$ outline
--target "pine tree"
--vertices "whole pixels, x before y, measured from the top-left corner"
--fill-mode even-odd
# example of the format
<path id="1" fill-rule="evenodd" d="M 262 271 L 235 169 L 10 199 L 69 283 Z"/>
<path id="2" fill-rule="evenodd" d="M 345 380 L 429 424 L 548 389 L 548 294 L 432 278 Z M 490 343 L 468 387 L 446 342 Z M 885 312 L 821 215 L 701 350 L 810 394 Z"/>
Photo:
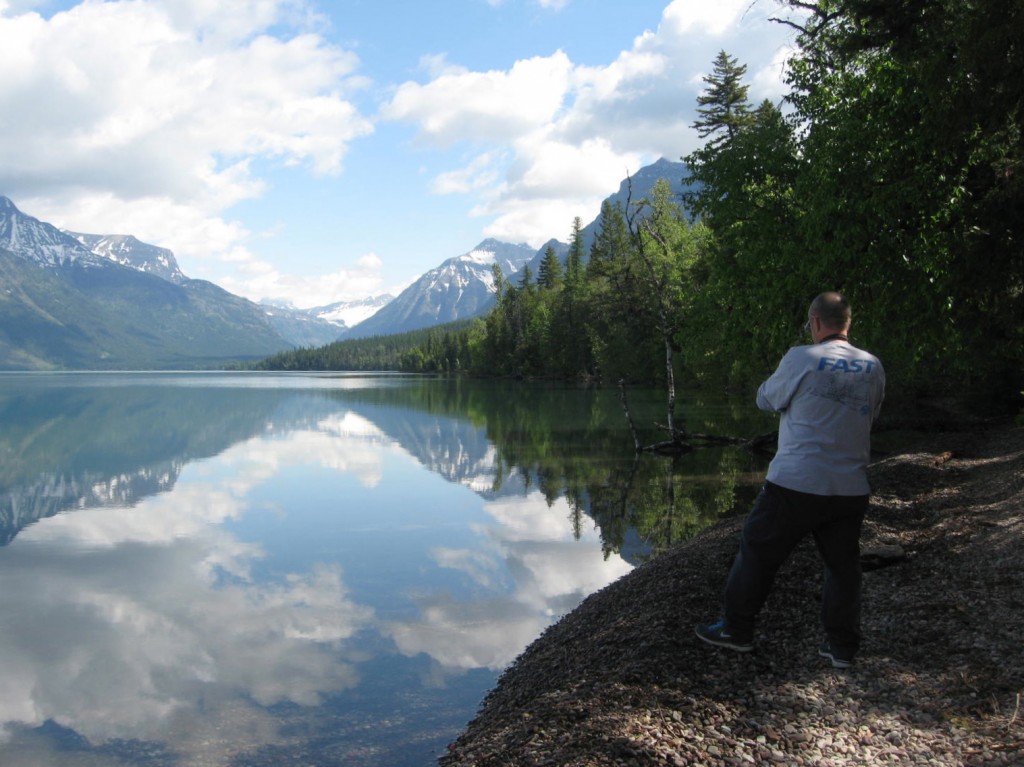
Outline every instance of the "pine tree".
<path id="1" fill-rule="evenodd" d="M 566 267 L 566 281 L 571 287 L 578 288 L 583 276 L 583 262 L 584 250 L 582 234 L 582 223 L 580 217 L 574 217 L 570 246 Z"/>
<path id="2" fill-rule="evenodd" d="M 538 284 L 543 288 L 549 290 L 555 289 L 560 283 L 562 278 L 562 270 L 561 265 L 553 246 L 549 244 L 545 250 L 544 257 L 539 267 L 538 276 Z"/>
<path id="3" fill-rule="evenodd" d="M 712 74 L 703 78 L 704 82 L 709 86 L 698 98 L 698 107 L 697 111 L 700 116 L 693 124 L 701 138 L 711 137 L 706 146 L 713 147 L 732 140 L 741 129 L 750 122 L 751 116 L 747 94 L 750 87 L 741 83 L 747 69 L 746 65 L 739 65 L 736 58 L 730 56 L 722 49 L 715 59 Z"/>
<path id="4" fill-rule="evenodd" d="M 586 288 L 583 261 L 584 251 L 581 220 L 576 216 L 573 225 L 563 287 L 557 294 L 551 337 L 561 374 L 572 377 L 589 372 L 591 365 L 590 345 L 584 321 Z"/>
<path id="5" fill-rule="evenodd" d="M 605 200 L 602 205 L 598 228 L 591 249 L 588 265 L 588 275 L 602 273 L 608 265 L 623 259 L 629 251 L 630 245 L 630 239 L 621 205 Z"/>
<path id="6" fill-rule="evenodd" d="M 520 290 L 525 291 L 530 291 L 533 287 L 533 274 L 528 264 L 524 266 L 520 280 L 519 285 Z"/>

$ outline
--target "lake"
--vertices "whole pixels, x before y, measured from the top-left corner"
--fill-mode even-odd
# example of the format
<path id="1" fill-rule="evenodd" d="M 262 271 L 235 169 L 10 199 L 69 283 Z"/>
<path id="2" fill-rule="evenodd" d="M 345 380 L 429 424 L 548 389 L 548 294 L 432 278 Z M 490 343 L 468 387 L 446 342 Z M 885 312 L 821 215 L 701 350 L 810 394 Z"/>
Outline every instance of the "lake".
<path id="1" fill-rule="evenodd" d="M 273 765 L 430 766 L 469 721 L 503 669 L 553 621 L 660 550 L 749 502 L 764 475 L 765 459 L 737 447 L 704 449 L 674 459 L 636 454 L 615 389 L 358 374 L 168 373 L 0 373 L 0 764 L 10 767 Z M 677 410 L 692 431 L 750 437 L 776 427 L 746 399 L 681 395 Z M 645 441 L 661 440 L 654 424 L 665 421 L 663 392 L 630 391 L 630 409 Z"/>

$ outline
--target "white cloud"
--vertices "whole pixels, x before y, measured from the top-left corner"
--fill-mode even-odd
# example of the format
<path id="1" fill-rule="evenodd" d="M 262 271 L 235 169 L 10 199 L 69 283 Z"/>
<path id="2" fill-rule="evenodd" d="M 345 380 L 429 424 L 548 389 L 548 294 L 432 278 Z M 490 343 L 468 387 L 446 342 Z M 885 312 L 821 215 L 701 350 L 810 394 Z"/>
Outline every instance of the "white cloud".
<path id="1" fill-rule="evenodd" d="M 559 51 L 549 57 L 537 57 L 515 62 L 507 72 L 447 71 L 426 84 L 408 82 L 401 85 L 382 112 L 387 119 L 413 121 L 418 124 L 422 138 L 443 147 L 462 140 L 495 142 L 510 141 L 523 133 L 552 121 L 561 109 L 570 84 L 571 63 L 565 54 Z"/>
<path id="2" fill-rule="evenodd" d="M 46 4 L 48 0 L 0 0 L 0 15 L 5 14 L 23 13 L 29 11 Z"/>
<path id="3" fill-rule="evenodd" d="M 301 166 L 316 174 L 338 174 L 351 143 L 372 131 L 372 125 L 350 99 L 365 84 L 357 74 L 358 59 L 305 27 L 311 16 L 299 0 L 264 0 L 166 3 L 152 1 L 84 3 L 46 19 L 16 3 L 0 6 L 0 115 L 0 176 L 0 189 L 33 215 L 76 231 L 126 232 L 167 247 L 187 258 L 254 258 L 245 249 L 246 229 L 224 216 L 234 204 L 263 195 L 267 183 L 253 168 L 254 159 L 283 166 Z"/>
<path id="4" fill-rule="evenodd" d="M 242 250 L 240 268 L 215 280 L 222 287 L 232 293 L 248 296 L 286 299 L 299 308 L 322 306 L 342 300 L 354 300 L 377 294 L 383 291 L 382 260 L 375 254 L 367 254 L 357 259 L 353 265 L 324 274 L 306 276 L 285 273 L 269 262 L 253 258 L 247 250 Z"/>
<path id="5" fill-rule="evenodd" d="M 440 173 L 434 180 L 431 186 L 432 191 L 438 194 L 465 193 L 486 189 L 497 183 L 500 177 L 497 166 L 501 156 L 499 152 L 485 152 L 476 156 L 464 167 L 454 170 Z"/>
<path id="6" fill-rule="evenodd" d="M 675 0 L 666 6 L 658 29 L 637 35 L 631 47 L 605 66 L 577 66 L 562 52 L 517 62 L 506 71 L 475 72 L 446 70 L 425 84 L 409 82 L 400 86 L 383 117 L 415 123 L 420 140 L 445 147 L 464 142 L 477 148 L 472 161 L 460 168 L 439 172 L 432 187 L 436 193 L 469 192 L 480 197 L 471 214 L 493 218 L 484 231 L 489 236 L 537 245 L 570 229 L 572 218 L 579 214 L 586 224 L 598 214 L 600 200 L 615 191 L 626 174 L 662 156 L 675 161 L 698 146 L 698 138 L 692 128 L 697 97 L 704 87 L 701 77 L 721 49 L 749 65 L 750 100 L 777 99 L 783 94 L 782 75 L 792 30 L 768 20 L 779 8 L 768 0 L 724 0 L 718 4 L 695 0 Z"/>
<path id="7" fill-rule="evenodd" d="M 356 68 L 355 56 L 328 46 L 313 33 L 280 40 L 262 33 L 242 40 L 203 36 L 201 27 L 180 26 L 158 3 L 82 4 L 47 21 L 33 15 L 0 19 L 0 55 L 6 76 L 0 86 L 0 105 L 20 111 L 19 121 L 5 122 L 3 183 L 16 191 L 43 180 L 70 180 L 129 199 L 162 193 L 179 200 L 199 197 L 203 206 L 224 207 L 255 193 L 245 160 L 253 156 L 274 157 L 284 162 L 302 162 L 323 173 L 339 169 L 348 142 L 369 131 L 369 123 L 337 93 L 338 84 Z M 256 18 L 272 16 L 266 10 Z"/>
<path id="8" fill-rule="evenodd" d="M 715 35 L 720 35 L 727 31 L 744 10 L 751 5 L 750 0 L 716 0 L 716 2 L 707 2 L 700 0 L 673 0 L 663 12 L 663 30 L 679 35 L 693 31 L 702 31 Z"/>
<path id="9" fill-rule="evenodd" d="M 517 162 L 507 171 L 504 183 L 495 190 L 492 198 L 474 210 L 475 215 L 493 216 L 495 220 L 484 229 L 486 235 L 509 241 L 526 241 L 538 247 L 553 236 L 567 240 L 573 220 L 578 215 L 586 225 L 592 219 L 603 198 L 616 189 L 627 173 L 635 172 L 641 166 L 641 155 L 615 152 L 606 140 L 599 138 L 587 138 L 577 144 L 551 138 L 547 130 L 523 138 L 517 145 Z"/>

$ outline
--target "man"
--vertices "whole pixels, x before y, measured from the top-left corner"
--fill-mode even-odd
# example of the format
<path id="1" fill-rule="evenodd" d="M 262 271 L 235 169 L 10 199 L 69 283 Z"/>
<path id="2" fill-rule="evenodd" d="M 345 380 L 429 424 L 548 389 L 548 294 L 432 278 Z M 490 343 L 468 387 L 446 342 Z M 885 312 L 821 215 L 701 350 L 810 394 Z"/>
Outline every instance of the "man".
<path id="1" fill-rule="evenodd" d="M 870 429 L 884 398 L 885 374 L 878 358 L 853 346 L 847 337 L 851 322 L 850 304 L 837 292 L 819 294 L 810 305 L 807 327 L 814 343 L 790 348 L 775 371 L 758 389 L 757 402 L 759 409 L 781 413 L 778 450 L 768 469 L 766 481 L 744 525 L 739 549 L 726 582 L 722 618 L 714 624 L 696 626 L 697 636 L 708 643 L 741 652 L 752 651 L 755 620 L 770 591 L 777 571 L 803 537 L 811 533 L 826 567 L 821 612 L 826 639 L 818 652 L 837 668 L 849 668 L 860 645 L 860 600 L 861 580 L 859 536 L 870 493 L 866 471 L 870 452 Z"/>

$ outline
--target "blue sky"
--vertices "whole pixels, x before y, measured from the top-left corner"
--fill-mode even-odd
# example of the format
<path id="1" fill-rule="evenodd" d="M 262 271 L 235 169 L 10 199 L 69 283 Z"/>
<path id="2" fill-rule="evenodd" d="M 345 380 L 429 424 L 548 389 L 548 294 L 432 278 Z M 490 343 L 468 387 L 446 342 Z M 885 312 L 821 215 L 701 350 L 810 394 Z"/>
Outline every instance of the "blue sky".
<path id="1" fill-rule="evenodd" d="M 567 239 L 574 215 L 589 223 L 625 175 L 663 156 L 676 161 L 699 144 L 692 128 L 697 99 L 716 53 L 724 49 L 747 66 L 752 100 L 779 100 L 792 31 L 768 18 L 787 14 L 774 0 L 388 0 L 155 0 L 63 2 L 0 0 L 0 190 L 24 212 L 72 231 L 133 235 L 173 250 L 183 271 L 255 300 L 280 299 L 305 307 L 397 291 L 449 257 L 467 252 L 486 237 L 538 246 L 552 237 Z"/>

